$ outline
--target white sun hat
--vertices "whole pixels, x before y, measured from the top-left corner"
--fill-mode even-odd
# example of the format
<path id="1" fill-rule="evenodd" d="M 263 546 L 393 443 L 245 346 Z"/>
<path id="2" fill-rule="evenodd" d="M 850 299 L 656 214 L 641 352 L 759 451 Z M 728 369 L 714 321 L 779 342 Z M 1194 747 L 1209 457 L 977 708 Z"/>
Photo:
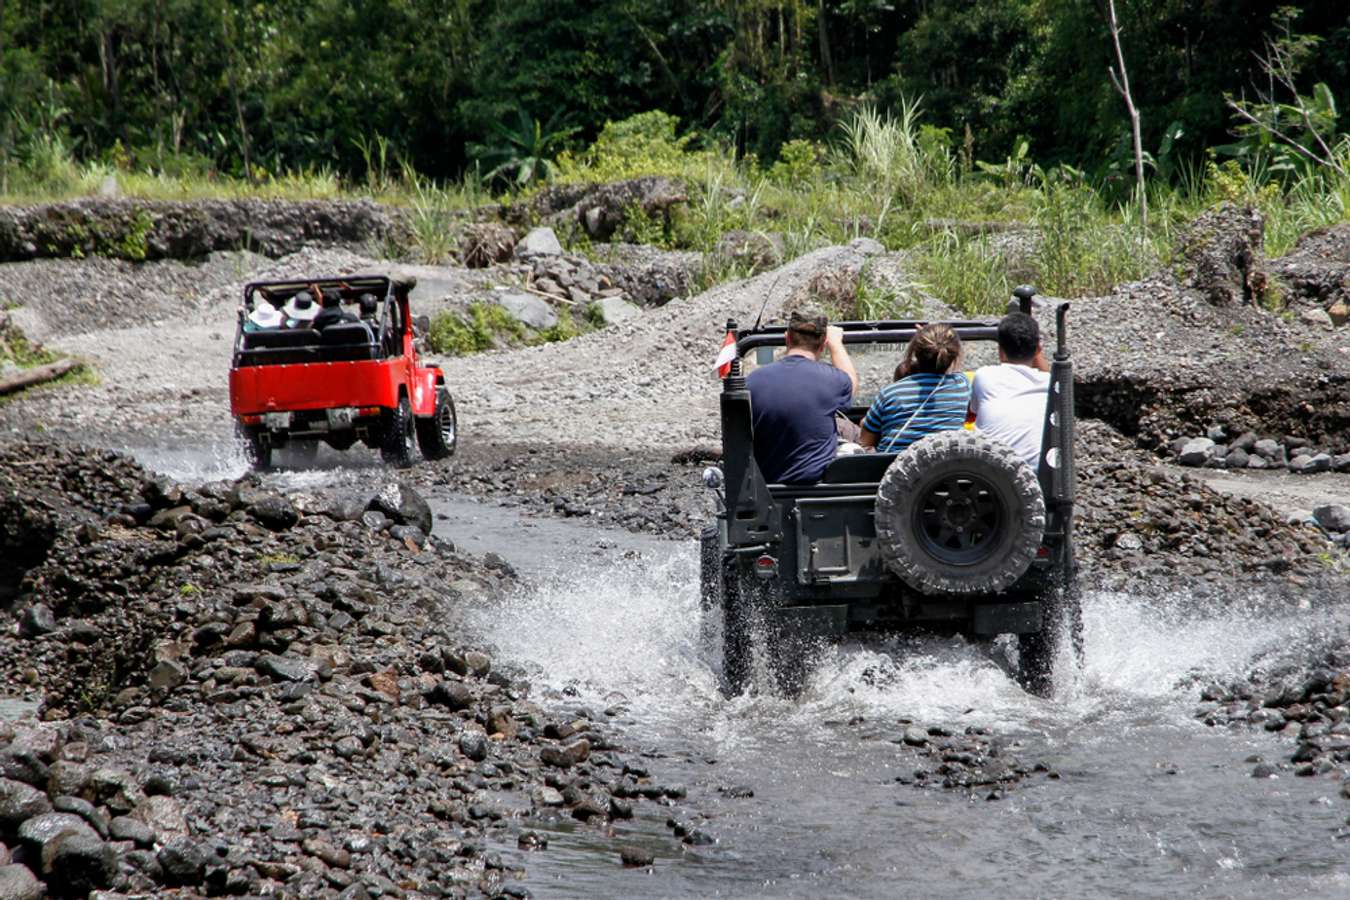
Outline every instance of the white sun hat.
<path id="1" fill-rule="evenodd" d="M 266 300 L 260 300 L 249 315 L 248 320 L 260 328 L 278 328 L 282 323 L 282 314 L 272 303 Z"/>
<path id="2" fill-rule="evenodd" d="M 310 321 L 317 317 L 320 310 L 312 295 L 307 291 L 300 291 L 289 299 L 282 310 L 288 318 L 300 321 Z"/>

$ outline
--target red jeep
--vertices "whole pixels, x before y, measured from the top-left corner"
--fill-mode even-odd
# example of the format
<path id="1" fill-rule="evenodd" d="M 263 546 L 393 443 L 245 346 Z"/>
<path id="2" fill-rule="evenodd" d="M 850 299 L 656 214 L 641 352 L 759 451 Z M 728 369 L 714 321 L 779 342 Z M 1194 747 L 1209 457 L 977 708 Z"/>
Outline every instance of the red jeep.
<path id="1" fill-rule="evenodd" d="M 409 308 L 409 294 L 416 280 L 393 280 L 379 275 L 248 283 L 244 290 L 229 381 L 231 410 L 252 467 L 268 468 L 274 448 L 290 447 L 303 458 L 312 458 L 321 440 L 337 450 L 348 450 L 357 440 L 380 451 L 385 461 L 402 467 L 412 463 L 415 441 L 426 459 L 441 459 L 454 453 L 457 437 L 455 408 L 441 368 L 419 365 Z"/>

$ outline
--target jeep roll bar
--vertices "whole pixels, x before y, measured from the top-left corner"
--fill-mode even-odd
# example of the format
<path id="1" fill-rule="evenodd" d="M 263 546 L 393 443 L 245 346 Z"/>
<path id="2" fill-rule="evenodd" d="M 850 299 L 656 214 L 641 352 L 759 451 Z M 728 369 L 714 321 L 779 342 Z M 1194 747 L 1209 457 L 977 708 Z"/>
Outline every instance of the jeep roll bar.
<path id="1" fill-rule="evenodd" d="M 763 544 L 781 540 L 780 513 L 754 458 L 750 396 L 742 367 L 742 356 L 755 348 L 785 345 L 787 325 L 759 326 L 742 335 L 733 319 L 726 322 L 726 331 L 735 335 L 736 354 L 723 381 L 720 402 L 728 543 L 732 545 Z M 1067 341 L 1068 302 L 1059 302 L 1055 308 L 1056 342 L 1050 373 L 1046 414 L 1037 474 L 1047 508 L 1046 536 L 1061 541 L 1060 572 L 1064 586 L 1072 582 L 1074 564 L 1071 544 L 1075 472 L 1073 452 L 1074 393 L 1073 368 Z M 916 320 L 883 320 L 871 322 L 840 322 L 844 343 L 907 342 L 927 322 Z M 997 340 L 997 322 L 972 320 L 947 322 L 963 341 Z M 1012 292 L 1022 313 L 1032 314 L 1035 288 L 1024 284 Z"/>

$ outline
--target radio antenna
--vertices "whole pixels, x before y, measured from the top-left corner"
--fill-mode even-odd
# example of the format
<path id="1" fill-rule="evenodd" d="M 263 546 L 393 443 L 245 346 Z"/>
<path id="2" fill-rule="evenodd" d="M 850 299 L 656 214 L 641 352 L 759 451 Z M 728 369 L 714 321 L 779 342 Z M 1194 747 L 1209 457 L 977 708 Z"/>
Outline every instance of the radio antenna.
<path id="1" fill-rule="evenodd" d="M 762 318 L 767 307 L 768 301 L 772 298 L 774 290 L 784 274 L 781 268 L 776 276 L 767 293 L 754 325 L 754 330 L 758 330 L 761 324 Z"/>

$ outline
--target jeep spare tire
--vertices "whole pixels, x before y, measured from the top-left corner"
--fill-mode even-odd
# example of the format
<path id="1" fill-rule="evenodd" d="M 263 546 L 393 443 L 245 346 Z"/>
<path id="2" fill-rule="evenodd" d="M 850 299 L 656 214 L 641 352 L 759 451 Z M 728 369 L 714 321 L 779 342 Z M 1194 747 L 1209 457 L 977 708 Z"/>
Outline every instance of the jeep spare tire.
<path id="1" fill-rule="evenodd" d="M 1045 503 L 1036 475 L 1008 446 L 968 430 L 941 432 L 921 439 L 899 454 L 884 474 L 879 486 L 876 504 L 876 528 L 879 550 L 886 564 L 903 581 L 926 594 L 971 594 L 1004 591 L 1026 572 L 1041 546 L 1045 525 Z"/>

